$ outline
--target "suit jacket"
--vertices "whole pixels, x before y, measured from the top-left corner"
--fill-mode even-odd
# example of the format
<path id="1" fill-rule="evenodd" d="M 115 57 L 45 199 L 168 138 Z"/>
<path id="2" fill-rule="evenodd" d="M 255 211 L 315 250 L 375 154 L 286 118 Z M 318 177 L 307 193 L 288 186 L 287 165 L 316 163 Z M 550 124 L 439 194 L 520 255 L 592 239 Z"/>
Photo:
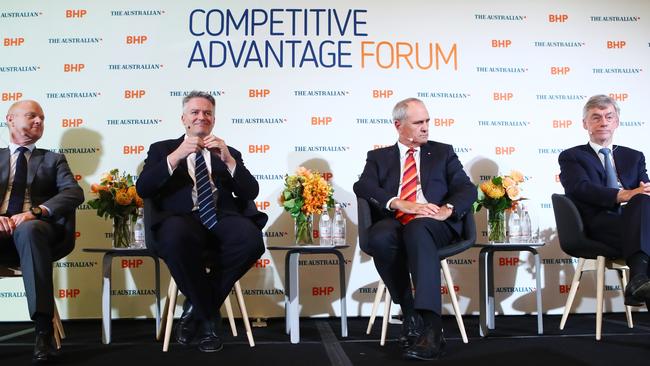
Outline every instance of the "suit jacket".
<path id="1" fill-rule="evenodd" d="M 166 140 L 154 143 L 150 146 L 143 169 L 136 183 L 137 192 L 142 198 L 151 199 L 155 206 L 155 216 L 150 220 L 153 230 L 164 218 L 174 215 L 191 213 L 194 205 L 192 198 L 192 191 L 194 183 L 188 172 L 186 159 L 182 159 L 171 176 L 169 172 L 166 157 L 183 143 L 184 135 L 178 139 Z M 233 215 L 241 215 L 251 218 L 260 229 L 264 226 L 268 218 L 266 214 L 259 212 L 252 200 L 257 197 L 259 190 L 258 183 L 246 168 L 241 157 L 241 153 L 232 147 L 227 147 L 237 164 L 233 177 L 226 166 L 217 155 L 211 154 L 211 177 L 217 189 L 215 192 L 218 214 Z"/>
<path id="2" fill-rule="evenodd" d="M 470 209 L 477 196 L 476 187 L 471 183 L 451 145 L 441 143 L 433 141 L 429 141 L 420 147 L 420 170 L 419 174 L 423 193 L 428 202 L 438 205 L 449 203 L 454 205 L 454 214 L 446 221 L 456 233 L 460 233 L 462 229 L 462 218 Z M 388 217 L 394 216 L 394 213 L 386 209 L 387 202 L 398 195 L 402 168 L 400 164 L 399 148 L 396 144 L 389 147 L 368 151 L 365 168 L 358 182 L 354 183 L 354 191 L 356 195 L 369 201 L 374 207 L 375 211 L 379 211 L 383 216 Z"/>
<path id="3" fill-rule="evenodd" d="M 566 195 L 574 201 L 585 222 L 604 211 L 616 210 L 619 205 L 616 201 L 618 189 L 606 187 L 606 178 L 604 167 L 597 154 L 590 146 L 590 144 L 576 146 L 563 151 L 559 156 L 558 160 L 561 167 L 560 180 L 565 190 Z M 613 145 L 613 156 L 618 178 L 624 189 L 632 189 L 638 187 L 641 181 L 648 182 L 648 177 L 643 153 L 623 146 Z"/>

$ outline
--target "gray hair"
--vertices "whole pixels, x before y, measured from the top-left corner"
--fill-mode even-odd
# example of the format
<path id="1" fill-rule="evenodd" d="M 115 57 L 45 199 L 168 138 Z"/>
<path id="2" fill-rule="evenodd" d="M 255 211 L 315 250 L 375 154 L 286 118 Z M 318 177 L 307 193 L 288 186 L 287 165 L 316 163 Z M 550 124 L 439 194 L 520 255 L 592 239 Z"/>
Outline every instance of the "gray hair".
<path id="1" fill-rule="evenodd" d="M 600 109 L 604 109 L 610 106 L 614 106 L 617 116 L 620 116 L 620 109 L 615 99 L 614 99 L 609 96 L 601 94 L 602 95 L 595 95 L 591 97 L 583 107 L 583 119 L 586 119 L 588 113 L 590 109 L 596 108 Z"/>
<path id="2" fill-rule="evenodd" d="M 393 121 L 399 120 L 400 121 L 404 120 L 406 117 L 409 102 L 410 104 L 415 102 L 424 104 L 421 99 L 413 98 L 408 98 L 398 102 L 394 107 L 392 113 Z"/>
<path id="3" fill-rule="evenodd" d="M 215 100 L 213 96 L 206 92 L 194 90 L 187 95 L 183 98 L 182 102 L 183 110 L 186 104 L 190 100 L 194 98 L 203 98 L 207 100 L 212 104 L 213 108 L 215 107 Z"/>

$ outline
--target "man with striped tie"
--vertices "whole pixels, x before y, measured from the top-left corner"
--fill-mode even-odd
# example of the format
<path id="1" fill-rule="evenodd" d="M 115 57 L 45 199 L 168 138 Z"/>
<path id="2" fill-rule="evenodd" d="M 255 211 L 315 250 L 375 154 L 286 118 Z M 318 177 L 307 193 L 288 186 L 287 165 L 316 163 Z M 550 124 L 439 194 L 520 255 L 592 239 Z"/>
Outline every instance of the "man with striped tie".
<path id="1" fill-rule="evenodd" d="M 368 152 L 365 168 L 359 180 L 354 186 L 354 194 L 369 201 L 376 214 L 383 218 L 374 223 L 369 232 L 368 247 L 360 248 L 373 257 L 376 268 L 391 294 L 394 302 L 400 305 L 405 316 L 400 342 L 406 358 L 428 360 L 440 357 L 444 353 L 445 342 L 442 332 L 441 317 L 441 285 L 438 249 L 456 240 L 462 229 L 462 217 L 466 214 L 472 214 L 470 210 L 477 195 L 476 189 L 469 179 L 451 145 L 428 140 L 430 118 L 427 110 L 421 99 L 409 98 L 397 103 L 393 110 L 393 120 L 398 133 L 398 142 L 394 145 Z M 417 290 L 413 296 L 409 273 Z"/>
<path id="2" fill-rule="evenodd" d="M 203 352 L 217 352 L 223 347 L 218 330 L 220 321 L 219 308 L 237 280 L 242 277 L 264 252 L 264 247 L 261 230 L 267 219 L 266 215 L 257 211 L 252 201 L 258 195 L 259 187 L 257 181 L 245 167 L 240 152 L 226 145 L 224 140 L 212 134 L 215 121 L 215 100 L 209 93 L 193 91 L 183 98 L 183 113 L 181 119 L 185 132 L 181 138 L 156 142 L 150 146 L 143 170 L 136 184 L 139 195 L 153 204 L 155 216 L 149 219 L 156 247 L 152 248 L 166 263 L 179 288 L 186 298 L 181 319 L 177 322 L 176 339 L 180 344 L 188 344 L 199 334 L 198 349 Z M 206 257 L 210 258 L 208 271 L 206 271 Z"/>

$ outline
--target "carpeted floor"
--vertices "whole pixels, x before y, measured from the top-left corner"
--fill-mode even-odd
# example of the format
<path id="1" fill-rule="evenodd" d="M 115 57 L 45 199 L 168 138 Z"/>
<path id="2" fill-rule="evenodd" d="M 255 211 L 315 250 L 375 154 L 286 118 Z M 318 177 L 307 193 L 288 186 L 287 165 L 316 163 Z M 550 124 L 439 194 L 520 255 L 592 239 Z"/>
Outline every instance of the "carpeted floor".
<path id="1" fill-rule="evenodd" d="M 381 319 L 377 320 L 371 334 L 365 335 L 368 318 L 349 318 L 349 337 L 340 338 L 340 319 L 301 319 L 301 343 L 293 346 L 284 332 L 284 318 L 267 320 L 267 327 L 253 329 L 256 347 L 249 347 L 239 320 L 239 335 L 236 339 L 229 332 L 224 332 L 225 348 L 220 352 L 205 355 L 192 347 L 184 347 L 173 343 L 168 353 L 162 353 L 162 342 L 155 342 L 155 326 L 153 320 L 113 320 L 113 339 L 110 345 L 101 344 L 101 320 L 68 321 L 63 323 L 67 337 L 64 341 L 62 351 L 55 364 L 64 365 L 195 365 L 204 364 L 245 366 L 305 365 L 309 366 L 332 365 L 338 366 L 357 365 L 379 366 L 388 365 L 411 365 L 428 363 L 403 360 L 395 339 L 399 333 L 400 325 L 389 325 L 389 339 L 384 347 L 379 346 Z M 571 315 L 563 332 L 558 329 L 560 316 L 544 316 L 545 335 L 536 335 L 536 316 L 497 316 L 496 329 L 486 338 L 480 338 L 478 331 L 478 317 L 464 316 L 469 342 L 463 345 L 454 317 L 444 317 L 445 334 L 448 341 L 446 357 L 432 363 L 443 365 L 552 365 L 594 365 L 625 366 L 650 364 L 650 313 L 634 313 L 635 327 L 628 329 L 623 314 L 604 314 L 602 341 L 595 341 L 595 315 Z M 30 364 L 34 335 L 30 323 L 0 323 L 0 366 Z"/>

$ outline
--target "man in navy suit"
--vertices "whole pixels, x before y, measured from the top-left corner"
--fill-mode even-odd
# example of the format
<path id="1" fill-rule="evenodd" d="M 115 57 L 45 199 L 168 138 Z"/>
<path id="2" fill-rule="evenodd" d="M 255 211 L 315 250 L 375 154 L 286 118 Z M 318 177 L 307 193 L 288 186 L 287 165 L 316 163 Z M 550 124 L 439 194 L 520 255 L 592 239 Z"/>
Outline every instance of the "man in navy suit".
<path id="1" fill-rule="evenodd" d="M 257 181 L 245 167 L 240 152 L 226 145 L 224 140 L 213 135 L 215 99 L 208 93 L 193 91 L 183 99 L 183 113 L 181 119 L 185 132 L 181 138 L 156 142 L 150 146 L 143 170 L 137 181 L 137 190 L 140 196 L 152 202 L 156 215 L 150 219 L 156 245 L 154 249 L 165 261 L 180 290 L 186 297 L 181 318 L 177 324 L 176 339 L 180 344 L 189 344 L 199 331 L 199 350 L 203 352 L 216 352 L 223 347 L 218 331 L 220 307 L 236 281 L 241 278 L 265 251 L 261 231 L 267 219 L 266 215 L 258 212 L 251 202 L 258 194 L 259 188 Z M 206 252 L 210 257 L 210 271 L 206 274 Z"/>
<path id="2" fill-rule="evenodd" d="M 33 100 L 23 100 L 13 104 L 7 113 L 6 120 L 10 135 L 9 148 L 0 148 L 0 264 L 9 265 L 20 263 L 30 317 L 34 321 L 36 338 L 33 360 L 37 362 L 49 361 L 56 352 L 53 340 L 53 323 L 54 307 L 52 269 L 52 262 L 65 256 L 74 249 L 74 240 L 65 240 L 64 220 L 84 201 L 83 191 L 73 176 L 64 155 L 37 148 L 36 144 L 43 134 L 45 117 L 41 106 Z"/>
<path id="3" fill-rule="evenodd" d="M 438 249 L 458 239 L 462 229 L 462 217 L 469 212 L 477 196 L 477 190 L 466 174 L 452 146 L 428 140 L 430 116 L 422 101 L 411 97 L 397 103 L 393 110 L 393 119 L 398 135 L 398 142 L 394 145 L 368 152 L 365 168 L 358 182 L 354 184 L 354 194 L 369 201 L 373 210 L 383 218 L 373 224 L 369 231 L 368 247 L 360 248 L 373 257 L 376 268 L 387 287 L 395 303 L 400 304 L 405 318 L 400 342 L 406 358 L 428 360 L 442 356 L 445 345 L 441 322 L 441 285 Z M 409 272 L 412 277 L 416 290 L 413 297 Z"/>
<path id="4" fill-rule="evenodd" d="M 619 125 L 619 108 L 615 100 L 605 95 L 597 95 L 590 98 L 583 108 L 583 126 L 589 135 L 589 142 L 563 151 L 559 156 L 559 162 L 561 169 L 560 179 L 568 197 L 574 201 L 583 219 L 588 236 L 620 250 L 630 269 L 630 280 L 625 290 L 625 305 L 637 306 L 650 302 L 650 281 L 648 277 L 648 256 L 650 252 L 650 186 L 643 153 L 620 145 L 613 145 L 614 132 Z"/>

